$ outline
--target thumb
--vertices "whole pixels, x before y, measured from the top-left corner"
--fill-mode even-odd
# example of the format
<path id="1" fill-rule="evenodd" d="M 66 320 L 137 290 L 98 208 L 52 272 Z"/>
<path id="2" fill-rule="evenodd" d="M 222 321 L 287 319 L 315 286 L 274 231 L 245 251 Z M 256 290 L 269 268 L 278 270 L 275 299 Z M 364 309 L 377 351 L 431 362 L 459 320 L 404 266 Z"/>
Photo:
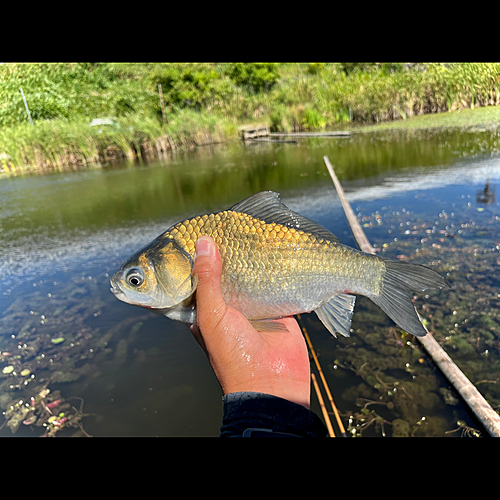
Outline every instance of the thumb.
<path id="1" fill-rule="evenodd" d="M 201 236 L 197 241 L 195 251 L 195 259 L 192 273 L 198 275 L 198 281 L 196 294 L 197 324 L 204 334 L 209 333 L 214 330 L 226 313 L 227 306 L 222 295 L 221 286 L 221 281 L 222 263 L 219 251 L 216 243 L 210 236 Z"/>

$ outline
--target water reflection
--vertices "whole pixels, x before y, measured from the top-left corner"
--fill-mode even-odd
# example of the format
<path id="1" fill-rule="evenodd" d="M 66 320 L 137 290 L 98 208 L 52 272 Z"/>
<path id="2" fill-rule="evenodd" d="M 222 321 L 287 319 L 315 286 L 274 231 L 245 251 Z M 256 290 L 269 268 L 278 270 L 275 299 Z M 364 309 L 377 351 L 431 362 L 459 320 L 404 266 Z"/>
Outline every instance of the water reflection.
<path id="1" fill-rule="evenodd" d="M 495 187 L 490 185 L 490 178 L 488 178 L 485 185 L 484 189 L 477 192 L 476 195 L 476 202 L 483 204 L 495 203 L 496 199 L 496 191 Z"/>
<path id="2" fill-rule="evenodd" d="M 109 275 L 133 252 L 183 217 L 223 209 L 260 190 L 276 190 L 289 207 L 325 226 L 347 244 L 355 245 L 321 158 L 329 156 L 371 240 L 387 257 L 407 256 L 426 264 L 451 267 L 445 271 L 464 281 L 463 293 L 448 297 L 445 304 L 422 301 L 443 338 L 453 329 L 451 348 L 464 355 L 463 362 L 472 373 L 482 376 L 488 366 L 491 381 L 496 378 L 500 335 L 496 316 L 491 314 L 498 283 L 493 279 L 497 256 L 490 250 L 500 244 L 497 228 L 498 205 L 494 196 L 499 172 L 495 136 L 445 133 L 410 137 L 399 135 L 356 135 L 340 141 L 329 138 L 300 139 L 296 144 L 260 143 L 247 148 L 240 143 L 201 148 L 147 164 L 111 166 L 98 170 L 14 177 L 0 181 L 3 209 L 0 218 L 3 239 L 0 266 L 4 279 L 1 304 L 0 370 L 13 365 L 14 371 L 0 374 L 0 407 L 5 413 L 18 402 L 37 398 L 47 383 L 52 392 L 47 404 L 59 400 L 68 419 L 59 433 L 87 432 L 92 435 L 218 435 L 221 413 L 219 388 L 204 355 L 183 325 L 118 302 L 109 292 Z M 386 435 L 442 435 L 457 428 L 457 420 L 472 429 L 476 426 L 461 402 L 455 403 L 448 386 L 416 344 L 405 338 L 377 308 L 359 298 L 353 324 L 356 334 L 349 339 L 332 339 L 312 314 L 303 317 L 346 422 L 351 418 L 353 429 L 370 420 L 362 435 L 381 435 L 381 421 Z M 24 425 L 19 412 L 17 435 L 43 434 L 50 417 L 37 399 L 35 412 L 40 425 Z M 477 309 L 467 302 L 478 289 L 485 293 Z M 489 398 L 496 402 L 495 384 L 483 384 Z M 472 312 L 454 323 L 450 310 Z M 26 384 L 21 372 L 27 370 L 36 377 Z M 12 434 L 5 425 L 1 435 Z"/>

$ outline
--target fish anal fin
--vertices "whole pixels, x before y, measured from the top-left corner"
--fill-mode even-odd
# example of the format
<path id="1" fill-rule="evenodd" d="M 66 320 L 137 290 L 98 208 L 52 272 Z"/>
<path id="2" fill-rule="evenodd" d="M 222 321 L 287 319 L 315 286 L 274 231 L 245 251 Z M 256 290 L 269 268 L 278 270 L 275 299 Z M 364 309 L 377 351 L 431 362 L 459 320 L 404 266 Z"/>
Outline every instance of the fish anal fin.
<path id="1" fill-rule="evenodd" d="M 326 303 L 315 311 L 318 317 L 331 334 L 336 338 L 336 331 L 345 337 L 350 337 L 351 318 L 353 314 L 356 297 L 357 296 L 341 293 L 335 295 Z"/>

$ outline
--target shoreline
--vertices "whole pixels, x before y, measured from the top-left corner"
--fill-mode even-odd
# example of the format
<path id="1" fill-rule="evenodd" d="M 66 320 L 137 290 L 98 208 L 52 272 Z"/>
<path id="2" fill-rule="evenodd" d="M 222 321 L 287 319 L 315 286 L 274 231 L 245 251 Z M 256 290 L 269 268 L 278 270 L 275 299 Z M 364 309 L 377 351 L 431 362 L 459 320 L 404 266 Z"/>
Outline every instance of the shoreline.
<path id="1" fill-rule="evenodd" d="M 127 123 L 137 124 L 135 135 L 123 134 L 123 130 L 109 132 L 96 139 L 95 133 L 86 135 L 84 131 L 78 139 L 87 143 L 85 150 L 75 144 L 61 144 L 56 151 L 42 147 L 39 143 L 33 143 L 29 156 L 25 150 L 20 150 L 17 162 L 5 153 L 0 153 L 0 178 L 15 175 L 30 173 L 47 173 L 57 171 L 81 170 L 91 165 L 99 168 L 109 163 L 142 160 L 148 161 L 168 155 L 175 151 L 179 151 L 238 140 L 238 128 L 245 125 L 223 120 L 219 121 L 212 115 L 210 124 L 202 125 L 196 130 L 188 128 L 188 134 L 178 130 L 175 136 L 159 126 L 156 130 L 140 131 L 141 120 L 128 119 Z M 349 133 L 400 132 L 410 132 L 449 129 L 461 129 L 465 132 L 476 132 L 495 131 L 500 129 L 500 105 L 420 115 L 401 120 L 394 120 L 368 125 L 344 124 L 343 129 Z M 54 121 L 50 124 L 53 131 L 69 126 L 68 123 L 58 123 Z M 328 132 L 323 128 L 309 129 L 307 133 Z M 260 124 L 271 121 L 264 118 L 259 120 Z M 304 130 L 294 130 L 290 133 L 307 132 Z M 291 132 L 284 130 L 278 132 L 283 134 Z"/>

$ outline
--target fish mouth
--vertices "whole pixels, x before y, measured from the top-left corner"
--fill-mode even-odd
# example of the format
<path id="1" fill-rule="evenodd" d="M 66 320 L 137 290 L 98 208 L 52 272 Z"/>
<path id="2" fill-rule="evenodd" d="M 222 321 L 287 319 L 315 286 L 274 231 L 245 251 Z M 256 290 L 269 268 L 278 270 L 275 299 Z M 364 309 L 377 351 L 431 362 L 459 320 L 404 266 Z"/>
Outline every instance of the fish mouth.
<path id="1" fill-rule="evenodd" d="M 114 282 L 113 279 L 110 279 L 110 282 L 111 286 L 110 290 L 118 299 L 123 300 L 125 299 L 125 295 L 124 293 L 119 286 L 119 285 Z"/>
<path id="2" fill-rule="evenodd" d="M 154 309 L 154 306 L 143 302 L 139 300 L 135 300 L 132 296 L 132 298 L 125 293 L 120 286 L 114 279 L 114 277 L 110 279 L 110 283 L 111 287 L 110 290 L 114 295 L 118 299 L 126 303 L 130 304 L 135 305 L 149 309 Z"/>

